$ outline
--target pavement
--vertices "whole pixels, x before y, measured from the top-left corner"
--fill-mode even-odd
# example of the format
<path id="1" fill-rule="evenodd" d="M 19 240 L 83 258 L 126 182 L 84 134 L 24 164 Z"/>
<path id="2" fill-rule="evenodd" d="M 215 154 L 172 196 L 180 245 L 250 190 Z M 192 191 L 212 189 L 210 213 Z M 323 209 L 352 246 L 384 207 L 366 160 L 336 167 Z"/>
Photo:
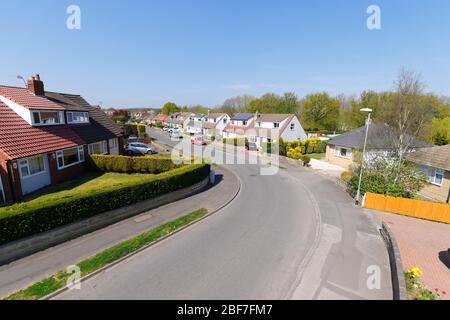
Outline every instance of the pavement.
<path id="1" fill-rule="evenodd" d="M 264 164 L 226 164 L 225 168 L 234 172 L 241 180 L 241 192 L 229 205 L 207 218 L 83 282 L 81 290 L 66 291 L 54 299 L 319 299 L 393 299 L 388 254 L 383 240 L 378 231 L 378 225 L 367 210 L 354 206 L 351 198 L 331 180 L 304 168 L 286 163 L 280 163 L 274 175 L 261 175 Z M 249 155 L 241 152 L 231 157 L 237 163 Z M 168 136 L 161 132 L 156 132 L 152 135 L 163 143 Z M 216 150 L 217 159 L 231 158 Z"/>
<path id="2" fill-rule="evenodd" d="M 311 168 L 318 171 L 335 178 L 340 178 L 342 172 L 347 171 L 341 167 L 338 166 L 330 163 L 326 161 L 314 159 L 311 159 L 310 164 Z"/>
<path id="3" fill-rule="evenodd" d="M 212 212 L 221 207 L 234 197 L 239 186 L 239 181 L 236 176 L 223 168 L 213 167 L 216 172 L 217 183 L 212 187 L 201 193 L 146 212 L 86 235 L 29 256 L 6 265 L 0 266 L 0 297 L 3 297 L 38 281 L 46 278 L 58 271 L 63 270 L 79 261 L 94 255 L 99 252 L 116 244 L 176 218 L 201 208 L 205 208 Z"/>
<path id="4" fill-rule="evenodd" d="M 422 281 L 432 290 L 437 289 L 448 292 L 444 299 L 450 300 L 450 262 L 445 261 L 445 254 L 450 247 L 450 225 L 436 222 L 423 220 L 415 218 L 377 211 L 375 216 L 387 223 L 394 234 L 399 247 L 404 269 L 410 269 L 414 267 L 419 267 L 423 272 Z"/>

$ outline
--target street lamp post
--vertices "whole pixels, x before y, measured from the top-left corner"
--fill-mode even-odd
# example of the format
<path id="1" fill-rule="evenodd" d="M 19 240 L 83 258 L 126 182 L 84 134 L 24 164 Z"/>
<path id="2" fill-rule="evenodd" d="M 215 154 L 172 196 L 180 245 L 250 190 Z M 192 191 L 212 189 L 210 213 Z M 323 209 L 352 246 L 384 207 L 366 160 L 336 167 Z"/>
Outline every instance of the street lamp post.
<path id="1" fill-rule="evenodd" d="M 368 115 L 366 123 L 366 128 L 364 144 L 363 148 L 363 152 L 361 162 L 360 174 L 359 178 L 357 194 L 355 203 L 358 205 L 360 204 L 361 192 L 361 186 L 362 182 L 363 170 L 365 155 L 367 143 L 369 128 L 371 120 L 371 117 L 372 109 L 366 108 L 360 109 L 361 112 L 365 112 L 369 114 Z"/>

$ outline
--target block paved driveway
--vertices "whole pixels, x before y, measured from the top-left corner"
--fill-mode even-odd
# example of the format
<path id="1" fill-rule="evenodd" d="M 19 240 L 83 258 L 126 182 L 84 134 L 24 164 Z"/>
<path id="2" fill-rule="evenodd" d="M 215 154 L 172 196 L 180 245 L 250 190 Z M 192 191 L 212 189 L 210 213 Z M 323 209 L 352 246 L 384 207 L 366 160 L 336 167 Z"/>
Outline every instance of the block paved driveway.
<path id="1" fill-rule="evenodd" d="M 424 273 L 422 277 L 424 283 L 431 289 L 438 288 L 447 292 L 445 299 L 449 301 L 450 281 L 450 264 L 445 262 L 444 254 L 450 247 L 450 225 L 441 223 L 423 220 L 384 212 L 376 212 L 377 216 L 389 225 L 395 236 L 398 243 L 404 268 L 409 269 L 413 267 L 419 267 Z"/>

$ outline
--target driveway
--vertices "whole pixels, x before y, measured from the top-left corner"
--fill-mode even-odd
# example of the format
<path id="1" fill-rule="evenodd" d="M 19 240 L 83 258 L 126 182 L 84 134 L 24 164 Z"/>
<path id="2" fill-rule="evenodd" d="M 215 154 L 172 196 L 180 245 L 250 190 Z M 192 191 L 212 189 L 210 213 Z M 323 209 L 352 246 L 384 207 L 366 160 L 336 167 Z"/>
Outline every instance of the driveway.
<path id="1" fill-rule="evenodd" d="M 239 196 L 228 206 L 206 219 L 84 282 L 81 290 L 66 292 L 55 298 L 60 299 L 392 299 L 392 293 L 388 255 L 383 241 L 374 222 L 366 211 L 353 206 L 351 198 L 329 180 L 308 170 L 282 163 L 282 167 L 276 175 L 266 176 L 261 175 L 261 165 L 225 165 L 239 176 L 242 187 Z M 374 267 L 380 272 L 376 274 L 379 288 L 367 287 L 368 280 Z M 243 155 L 235 155 L 236 159 Z"/>

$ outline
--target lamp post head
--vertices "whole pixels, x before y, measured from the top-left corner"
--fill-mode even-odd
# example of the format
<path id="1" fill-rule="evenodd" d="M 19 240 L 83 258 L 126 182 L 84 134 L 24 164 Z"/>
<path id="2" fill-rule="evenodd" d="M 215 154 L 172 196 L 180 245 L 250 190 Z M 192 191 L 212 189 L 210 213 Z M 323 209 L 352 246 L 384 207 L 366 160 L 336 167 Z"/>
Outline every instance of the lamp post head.
<path id="1" fill-rule="evenodd" d="M 361 111 L 359 112 L 363 112 L 372 113 L 373 110 L 369 108 L 363 108 L 359 110 Z"/>

